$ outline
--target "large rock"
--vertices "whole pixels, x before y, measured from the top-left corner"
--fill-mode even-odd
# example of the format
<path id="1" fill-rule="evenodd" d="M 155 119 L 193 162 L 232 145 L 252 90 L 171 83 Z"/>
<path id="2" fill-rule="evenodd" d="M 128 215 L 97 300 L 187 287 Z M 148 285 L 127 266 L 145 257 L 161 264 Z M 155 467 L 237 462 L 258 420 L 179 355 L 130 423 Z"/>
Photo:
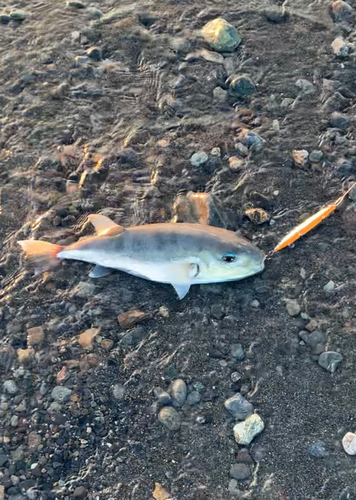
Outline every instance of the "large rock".
<path id="1" fill-rule="evenodd" d="M 202 30 L 202 34 L 206 42 L 214 49 L 218 51 L 232 51 L 237 48 L 242 41 L 235 28 L 235 27 L 230 24 L 222 18 L 216 18 L 205 25 Z"/>

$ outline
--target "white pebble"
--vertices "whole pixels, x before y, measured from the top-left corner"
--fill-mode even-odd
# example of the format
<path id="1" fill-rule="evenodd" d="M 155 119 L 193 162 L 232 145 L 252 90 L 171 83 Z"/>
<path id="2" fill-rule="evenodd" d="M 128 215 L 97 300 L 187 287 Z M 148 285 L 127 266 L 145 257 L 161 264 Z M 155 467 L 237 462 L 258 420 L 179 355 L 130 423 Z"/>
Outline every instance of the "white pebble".
<path id="1" fill-rule="evenodd" d="M 356 434 L 352 433 L 353 432 L 350 432 L 346 433 L 342 440 L 342 444 L 345 452 L 349 455 L 356 455 Z"/>

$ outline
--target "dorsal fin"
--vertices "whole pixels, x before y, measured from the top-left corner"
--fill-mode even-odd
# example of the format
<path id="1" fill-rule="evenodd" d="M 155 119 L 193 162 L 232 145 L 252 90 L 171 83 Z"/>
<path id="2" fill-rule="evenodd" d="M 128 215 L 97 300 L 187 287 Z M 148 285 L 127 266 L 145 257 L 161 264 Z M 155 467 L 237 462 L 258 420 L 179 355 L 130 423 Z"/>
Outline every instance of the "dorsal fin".
<path id="1" fill-rule="evenodd" d="M 99 214 L 92 214 L 88 216 L 88 219 L 94 226 L 98 235 L 113 234 L 119 234 L 124 231 L 124 228 L 112 221 L 109 217 Z"/>

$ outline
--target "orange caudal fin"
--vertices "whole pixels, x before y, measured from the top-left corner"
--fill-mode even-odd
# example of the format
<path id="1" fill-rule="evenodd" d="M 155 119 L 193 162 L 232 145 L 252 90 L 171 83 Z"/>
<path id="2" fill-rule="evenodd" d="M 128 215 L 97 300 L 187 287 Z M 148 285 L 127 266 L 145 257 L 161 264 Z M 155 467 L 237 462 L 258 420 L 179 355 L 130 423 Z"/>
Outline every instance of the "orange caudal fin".
<path id="1" fill-rule="evenodd" d="M 34 266 L 37 272 L 41 272 L 46 271 L 58 264 L 61 260 L 56 255 L 64 248 L 60 245 L 54 244 L 48 242 L 37 240 L 25 240 L 21 241 L 18 241 L 18 243 L 22 248 L 25 253 L 30 264 Z"/>

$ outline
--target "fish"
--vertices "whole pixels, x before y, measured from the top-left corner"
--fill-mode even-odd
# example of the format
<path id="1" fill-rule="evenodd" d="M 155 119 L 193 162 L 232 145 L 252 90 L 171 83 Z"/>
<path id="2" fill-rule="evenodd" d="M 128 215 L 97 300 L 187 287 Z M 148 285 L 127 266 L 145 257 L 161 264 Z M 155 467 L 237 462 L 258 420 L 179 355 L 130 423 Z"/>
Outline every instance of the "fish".
<path id="1" fill-rule="evenodd" d="M 173 285 L 180 300 L 184 298 L 192 285 L 225 282 L 243 279 L 261 272 L 264 268 L 266 255 L 251 242 L 232 231 L 213 226 L 196 223 L 156 223 L 125 228 L 117 224 L 108 217 L 100 214 L 92 214 L 87 217 L 95 228 L 97 234 L 83 238 L 68 246 L 63 246 L 40 240 L 27 239 L 18 242 L 30 261 L 40 270 L 49 269 L 65 259 L 82 261 L 96 265 L 88 275 L 93 278 L 99 278 L 107 275 L 114 269 L 148 280 Z"/>

